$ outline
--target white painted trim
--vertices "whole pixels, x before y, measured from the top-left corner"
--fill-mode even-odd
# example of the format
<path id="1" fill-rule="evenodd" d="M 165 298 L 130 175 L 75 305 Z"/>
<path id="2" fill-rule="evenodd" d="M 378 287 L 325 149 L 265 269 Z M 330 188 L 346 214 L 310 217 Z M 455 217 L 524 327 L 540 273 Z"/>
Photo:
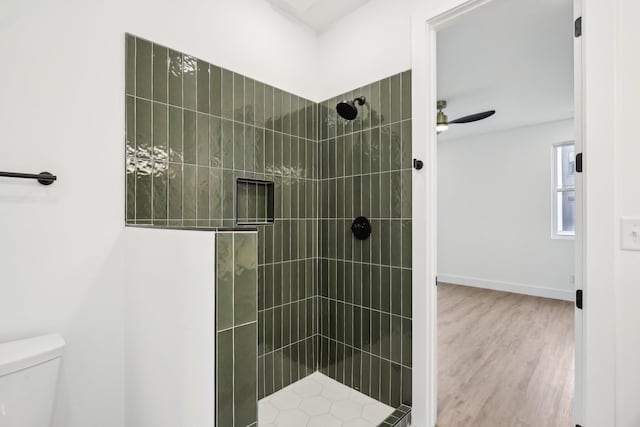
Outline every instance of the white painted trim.
<path id="1" fill-rule="evenodd" d="M 570 290 L 564 290 L 532 285 L 494 280 L 489 280 L 472 277 L 460 276 L 439 273 L 438 276 L 438 281 L 444 283 L 456 285 L 460 285 L 499 291 L 549 298 L 568 301 L 574 301 L 574 291 Z"/>

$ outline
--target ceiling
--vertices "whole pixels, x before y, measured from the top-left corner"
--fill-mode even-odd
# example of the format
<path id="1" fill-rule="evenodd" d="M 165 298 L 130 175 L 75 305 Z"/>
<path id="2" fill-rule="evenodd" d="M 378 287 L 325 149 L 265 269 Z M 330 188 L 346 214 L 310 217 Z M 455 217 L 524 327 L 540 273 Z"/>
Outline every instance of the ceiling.
<path id="1" fill-rule="evenodd" d="M 370 0 L 266 0 L 280 11 L 319 32 L 330 26 L 344 16 L 352 12 L 367 3 Z"/>
<path id="2" fill-rule="evenodd" d="M 446 99 L 449 105 L 445 111 L 450 120 L 473 113 L 494 109 L 497 114 L 485 120 L 468 124 L 451 125 L 448 131 L 440 135 L 439 140 L 447 140 L 573 117 L 573 12 L 572 0 L 496 0 L 456 20 L 452 26 L 437 32 L 437 76 L 438 99 Z"/>

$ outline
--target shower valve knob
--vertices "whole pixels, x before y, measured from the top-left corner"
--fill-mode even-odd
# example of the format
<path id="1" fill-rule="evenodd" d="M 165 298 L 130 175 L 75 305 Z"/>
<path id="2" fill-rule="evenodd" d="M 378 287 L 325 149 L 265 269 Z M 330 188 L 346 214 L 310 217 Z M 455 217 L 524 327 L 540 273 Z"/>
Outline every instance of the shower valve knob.
<path id="1" fill-rule="evenodd" d="M 413 159 L 413 166 L 416 170 L 420 170 L 422 169 L 424 165 L 423 161 L 417 159 Z"/>

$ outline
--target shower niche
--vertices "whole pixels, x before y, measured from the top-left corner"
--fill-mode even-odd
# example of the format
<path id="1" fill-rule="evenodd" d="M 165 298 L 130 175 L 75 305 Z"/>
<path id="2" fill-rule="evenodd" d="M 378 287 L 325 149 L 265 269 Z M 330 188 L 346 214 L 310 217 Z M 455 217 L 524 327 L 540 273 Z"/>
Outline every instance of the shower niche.
<path id="1" fill-rule="evenodd" d="M 274 192 L 275 186 L 273 181 L 260 180 L 247 178 L 237 178 L 236 183 L 236 224 L 240 226 L 252 226 L 273 224 L 275 220 L 274 201 Z"/>
<path id="2" fill-rule="evenodd" d="M 147 40 L 126 35 L 126 225 L 209 230 L 219 233 L 219 278 L 216 291 L 227 298 L 217 310 L 217 426 L 222 427 L 283 426 L 292 425 L 363 425 L 404 426 L 409 424 L 412 379 L 411 246 L 411 74 L 409 70 L 318 103 Z M 363 217 L 354 229 L 361 240 L 353 235 L 352 224 L 356 217 Z"/>

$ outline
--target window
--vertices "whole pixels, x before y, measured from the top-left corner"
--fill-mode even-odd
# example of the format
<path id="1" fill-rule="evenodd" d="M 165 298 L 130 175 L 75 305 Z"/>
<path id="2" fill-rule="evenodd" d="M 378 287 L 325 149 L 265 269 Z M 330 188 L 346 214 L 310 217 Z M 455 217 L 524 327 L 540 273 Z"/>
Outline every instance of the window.
<path id="1" fill-rule="evenodd" d="M 554 220 L 553 229 L 553 236 L 558 238 L 571 237 L 575 236 L 575 146 L 573 142 L 568 142 L 554 145 L 553 150 L 554 177 L 553 200 L 553 216 Z"/>

